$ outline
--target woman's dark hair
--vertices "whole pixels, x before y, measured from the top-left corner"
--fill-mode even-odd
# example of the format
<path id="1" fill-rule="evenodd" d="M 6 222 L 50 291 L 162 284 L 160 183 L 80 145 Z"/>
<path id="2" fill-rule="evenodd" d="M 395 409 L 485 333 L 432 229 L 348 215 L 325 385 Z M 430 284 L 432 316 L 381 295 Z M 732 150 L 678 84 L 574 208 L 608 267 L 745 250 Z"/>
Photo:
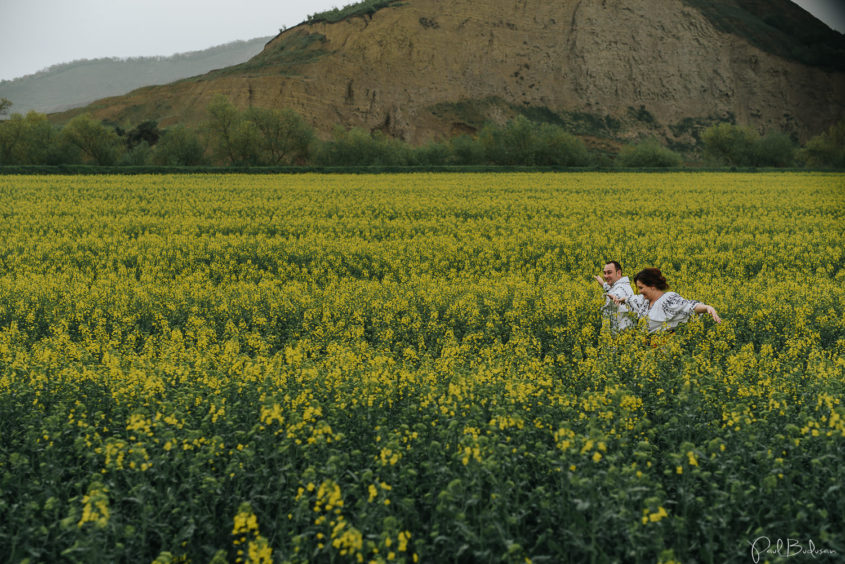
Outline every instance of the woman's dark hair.
<path id="1" fill-rule="evenodd" d="M 638 281 L 642 282 L 645 286 L 657 288 L 659 290 L 666 291 L 669 287 L 667 281 L 658 268 L 645 268 L 637 273 L 634 278 L 635 283 Z"/>

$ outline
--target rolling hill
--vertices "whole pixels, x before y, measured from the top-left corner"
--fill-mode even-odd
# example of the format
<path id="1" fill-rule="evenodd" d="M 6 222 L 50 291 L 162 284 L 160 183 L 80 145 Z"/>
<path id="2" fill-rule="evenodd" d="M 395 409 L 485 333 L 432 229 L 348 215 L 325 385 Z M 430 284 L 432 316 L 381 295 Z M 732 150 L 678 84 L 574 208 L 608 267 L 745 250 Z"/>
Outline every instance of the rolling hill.
<path id="1" fill-rule="evenodd" d="M 588 139 L 626 140 L 646 135 L 660 137 L 675 146 L 693 146 L 701 129 L 720 120 L 746 124 L 763 132 L 777 128 L 804 141 L 845 115 L 845 38 L 787 0 L 565 0 L 553 3 L 536 0 L 452 0 L 407 0 L 400 2 L 361 3 L 362 10 L 314 16 L 304 23 L 279 34 L 249 61 L 170 84 L 143 88 L 126 95 L 100 100 L 84 109 L 98 118 L 128 126 L 153 118 L 165 125 L 176 123 L 195 124 L 205 119 L 205 108 L 216 94 L 224 94 L 238 106 L 289 107 L 306 117 L 323 136 L 339 124 L 375 130 L 414 143 L 477 130 L 486 120 L 501 122 L 521 113 L 534 120 L 557 123 Z M 83 109 L 54 116 L 57 121 L 65 121 Z"/>
<path id="2" fill-rule="evenodd" d="M 237 41 L 203 50 L 179 54 L 167 57 L 105 58 L 75 61 L 52 66 L 40 72 L 11 80 L 0 81 L 0 98 L 6 98 L 13 102 L 12 111 L 23 113 L 33 110 L 43 113 L 57 112 L 88 104 L 103 97 L 123 94 L 144 86 L 166 83 L 244 62 L 260 52 L 271 37 L 265 37 L 244 41 Z"/>

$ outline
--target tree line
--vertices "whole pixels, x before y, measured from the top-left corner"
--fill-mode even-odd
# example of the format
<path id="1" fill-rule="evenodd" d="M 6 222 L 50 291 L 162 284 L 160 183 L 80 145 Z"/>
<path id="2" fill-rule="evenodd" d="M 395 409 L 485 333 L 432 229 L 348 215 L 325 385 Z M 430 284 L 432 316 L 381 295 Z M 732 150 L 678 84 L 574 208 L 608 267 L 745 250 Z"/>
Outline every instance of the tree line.
<path id="1" fill-rule="evenodd" d="M 60 127 L 52 124 L 43 113 L 14 114 L 0 122 L 0 165 L 60 165 L 77 164 L 143 166 L 318 166 L 323 167 L 488 165 L 546 167 L 595 167 L 658 168 L 683 166 L 685 157 L 650 138 L 623 146 L 616 156 L 588 149 L 584 142 L 558 125 L 534 122 L 521 115 L 502 125 L 488 124 L 475 134 L 413 146 L 377 131 L 337 127 L 329 140 L 318 140 L 312 127 L 294 110 L 261 108 L 237 109 L 226 97 L 219 95 L 208 105 L 206 121 L 196 128 L 178 125 L 162 130 L 155 121 L 146 121 L 129 130 L 105 124 L 83 113 Z M 841 121 L 800 147 L 785 133 L 775 132 L 761 136 L 750 128 L 729 123 L 714 124 L 700 134 L 700 163 L 709 166 L 750 167 L 845 167 L 845 121 Z M 0 99 L 0 115 L 9 113 L 11 103 Z"/>

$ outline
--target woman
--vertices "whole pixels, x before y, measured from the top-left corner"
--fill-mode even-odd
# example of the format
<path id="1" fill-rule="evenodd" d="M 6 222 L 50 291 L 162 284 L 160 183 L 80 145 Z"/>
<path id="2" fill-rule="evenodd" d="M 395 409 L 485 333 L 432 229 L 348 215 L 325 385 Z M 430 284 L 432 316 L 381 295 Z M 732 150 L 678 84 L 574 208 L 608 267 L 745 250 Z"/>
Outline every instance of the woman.
<path id="1" fill-rule="evenodd" d="M 708 313 L 716 323 L 720 323 L 721 319 L 713 307 L 694 300 L 688 300 L 683 298 L 675 292 L 668 291 L 668 283 L 658 268 L 646 268 L 637 273 L 634 278 L 639 294 L 629 297 L 618 298 L 609 294 L 608 295 L 615 303 L 628 305 L 629 309 L 639 317 L 645 317 L 648 321 L 648 332 L 652 333 L 663 330 L 672 330 L 680 324 L 687 322 L 693 313 Z"/>

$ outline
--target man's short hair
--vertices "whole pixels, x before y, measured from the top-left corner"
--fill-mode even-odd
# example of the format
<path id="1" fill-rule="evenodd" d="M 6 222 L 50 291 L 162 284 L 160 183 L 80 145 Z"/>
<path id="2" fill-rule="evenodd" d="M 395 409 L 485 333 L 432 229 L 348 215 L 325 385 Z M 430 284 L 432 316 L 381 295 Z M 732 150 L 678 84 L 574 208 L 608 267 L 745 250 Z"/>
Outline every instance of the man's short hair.
<path id="1" fill-rule="evenodd" d="M 618 261 L 612 260 L 608 260 L 604 263 L 607 264 L 613 264 L 616 270 L 622 272 L 622 268 Z"/>

